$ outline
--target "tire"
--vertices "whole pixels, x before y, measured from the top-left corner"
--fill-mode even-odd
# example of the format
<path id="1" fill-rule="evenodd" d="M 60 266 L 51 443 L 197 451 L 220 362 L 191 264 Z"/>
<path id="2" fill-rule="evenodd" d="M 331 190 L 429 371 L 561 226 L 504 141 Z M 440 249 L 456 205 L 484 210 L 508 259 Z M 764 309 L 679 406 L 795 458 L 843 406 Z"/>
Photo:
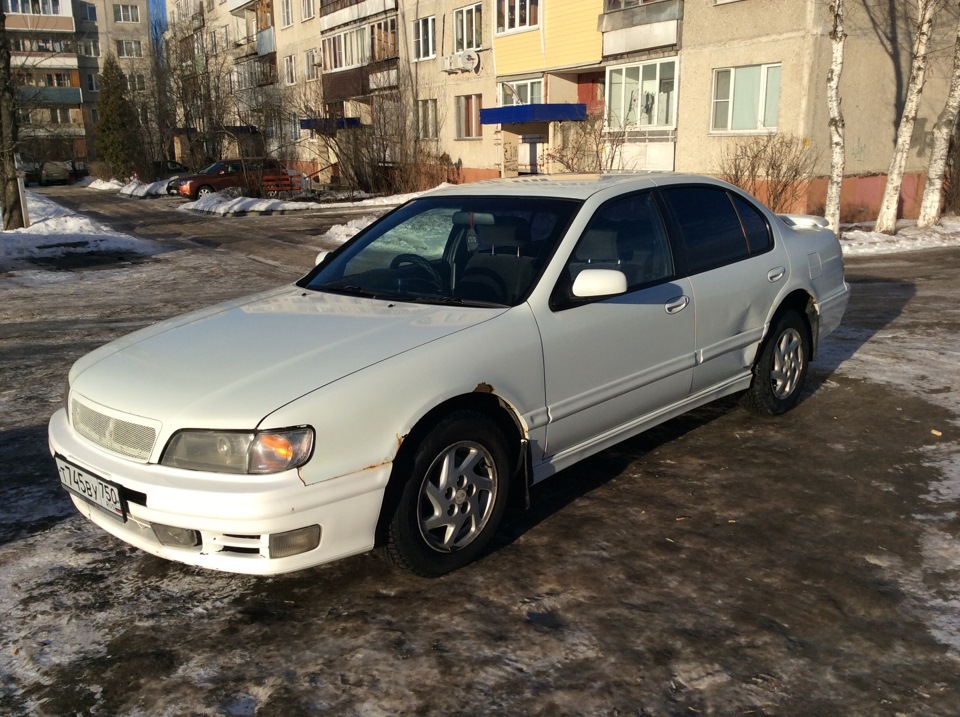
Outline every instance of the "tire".
<path id="1" fill-rule="evenodd" d="M 391 562 L 421 577 L 437 577 L 463 567 L 474 560 L 486 549 L 497 530 L 507 503 L 512 467 L 506 440 L 494 422 L 485 415 L 468 411 L 459 411 L 444 418 L 431 430 L 417 447 L 388 528 L 387 542 L 384 551 Z"/>
<path id="2" fill-rule="evenodd" d="M 772 330 L 763 344 L 754 366 L 752 383 L 741 399 L 741 406 L 754 413 L 769 416 L 780 415 L 793 408 L 799 401 L 808 370 L 811 343 L 809 327 L 800 314 L 793 310 L 788 310 L 779 316 Z"/>
<path id="3" fill-rule="evenodd" d="M 197 189 L 195 199 L 199 199 L 209 195 L 213 193 L 214 191 L 212 187 L 208 185 L 203 185 Z"/>

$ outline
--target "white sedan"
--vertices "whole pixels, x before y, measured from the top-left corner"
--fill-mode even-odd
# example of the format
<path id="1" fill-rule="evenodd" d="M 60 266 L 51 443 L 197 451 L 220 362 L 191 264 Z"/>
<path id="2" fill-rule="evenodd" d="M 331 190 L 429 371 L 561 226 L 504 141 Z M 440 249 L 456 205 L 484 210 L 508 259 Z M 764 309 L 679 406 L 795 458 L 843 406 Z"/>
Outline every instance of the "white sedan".
<path id="1" fill-rule="evenodd" d="M 441 575 L 473 561 L 490 543 L 510 498 L 523 498 L 529 486 L 596 452 L 718 397 L 741 392 L 744 406 L 769 416 L 795 406 L 819 341 L 839 324 L 849 297 L 838 240 L 810 217 L 779 217 L 733 186 L 701 176 L 657 174 L 499 180 L 436 190 L 399 207 L 326 257 L 298 283 L 169 320 L 103 346 L 75 362 L 64 406 L 50 419 L 49 440 L 61 481 L 80 511 L 108 532 L 158 556 L 219 570 L 270 575 L 302 569 L 380 547 L 394 562 L 422 576 Z"/>

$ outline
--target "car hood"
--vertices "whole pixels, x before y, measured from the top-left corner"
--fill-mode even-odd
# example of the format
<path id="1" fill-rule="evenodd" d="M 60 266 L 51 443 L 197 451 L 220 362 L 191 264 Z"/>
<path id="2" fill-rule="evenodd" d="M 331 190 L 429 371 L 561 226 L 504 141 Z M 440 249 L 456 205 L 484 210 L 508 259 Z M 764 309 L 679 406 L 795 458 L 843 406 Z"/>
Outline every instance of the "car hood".
<path id="1" fill-rule="evenodd" d="M 183 428 L 255 428 L 268 413 L 320 387 L 409 350 L 493 318 L 506 309 L 441 306 L 393 302 L 320 293 L 287 287 L 168 320 L 103 346 L 77 361 L 71 372 L 72 396 L 80 395 L 105 408 L 161 422 L 167 431 Z"/>

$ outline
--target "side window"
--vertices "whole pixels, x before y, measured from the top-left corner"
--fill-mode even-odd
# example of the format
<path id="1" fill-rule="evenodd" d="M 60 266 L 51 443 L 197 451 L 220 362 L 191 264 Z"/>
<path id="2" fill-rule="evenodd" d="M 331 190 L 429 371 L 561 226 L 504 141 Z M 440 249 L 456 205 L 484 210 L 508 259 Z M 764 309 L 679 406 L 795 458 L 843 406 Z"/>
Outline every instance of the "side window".
<path id="1" fill-rule="evenodd" d="M 674 265 L 667 234 L 651 192 L 644 192 L 615 199 L 601 206 L 590 221 L 575 248 L 567 267 L 567 277 L 571 286 L 577 275 L 585 269 L 595 268 L 619 270 L 625 274 L 629 291 L 672 277 L 674 273 Z"/>
<path id="2" fill-rule="evenodd" d="M 686 256 L 688 273 L 695 274 L 738 261 L 749 256 L 750 251 L 740 218 L 728 193 L 722 188 L 699 186 L 685 187 L 667 187 L 662 190 L 662 195 L 667 203 L 681 232 Z"/>
<path id="3" fill-rule="evenodd" d="M 747 239 L 748 248 L 751 255 L 765 252 L 772 247 L 772 238 L 769 225 L 761 213 L 748 201 L 737 195 L 731 194 L 732 199 L 738 214 Z"/>

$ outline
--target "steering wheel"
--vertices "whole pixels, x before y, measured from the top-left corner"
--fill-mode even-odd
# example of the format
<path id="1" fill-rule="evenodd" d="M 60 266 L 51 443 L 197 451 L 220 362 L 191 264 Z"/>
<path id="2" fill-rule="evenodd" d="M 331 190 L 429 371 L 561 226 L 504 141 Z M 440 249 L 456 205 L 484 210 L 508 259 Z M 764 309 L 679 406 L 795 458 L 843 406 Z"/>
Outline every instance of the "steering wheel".
<path id="1" fill-rule="evenodd" d="M 395 256 L 389 265 L 391 269 L 396 269 L 405 264 L 410 264 L 422 270 L 436 286 L 438 291 L 442 291 L 444 286 L 443 278 L 435 266 L 426 259 L 418 255 L 409 253 L 406 253 Z"/>

